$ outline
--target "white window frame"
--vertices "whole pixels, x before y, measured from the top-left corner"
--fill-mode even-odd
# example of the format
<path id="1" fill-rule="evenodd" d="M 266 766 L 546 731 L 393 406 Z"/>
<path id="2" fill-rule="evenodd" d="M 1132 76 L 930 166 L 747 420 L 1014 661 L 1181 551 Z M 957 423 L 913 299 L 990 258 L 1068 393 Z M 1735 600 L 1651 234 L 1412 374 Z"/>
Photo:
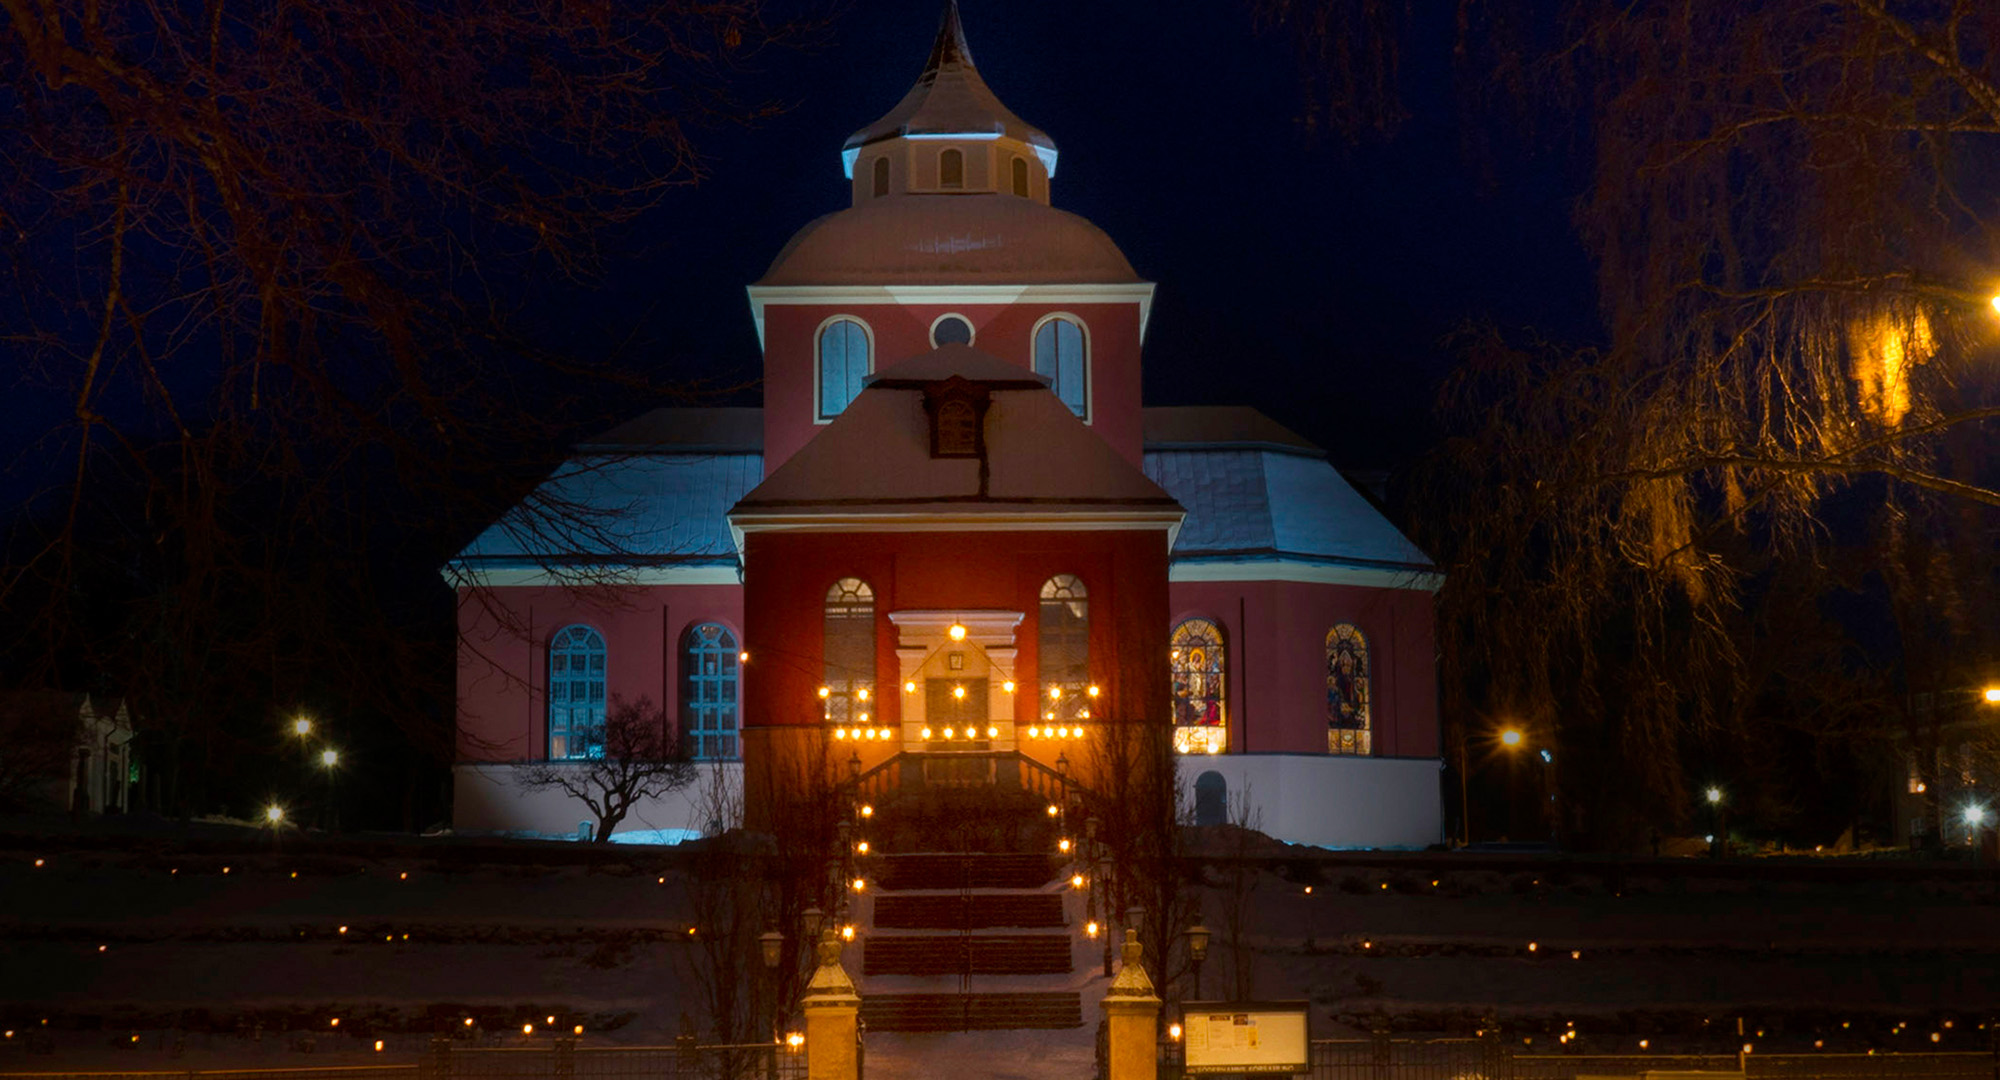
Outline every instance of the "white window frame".
<path id="1" fill-rule="evenodd" d="M 860 316 L 848 313 L 829 316 L 814 329 L 812 340 L 813 350 L 813 362 L 811 374 L 813 389 L 813 415 L 815 425 L 830 424 L 836 417 L 826 415 L 823 400 L 823 358 L 821 353 L 824 334 L 829 327 L 835 323 L 845 321 L 856 323 L 861 327 L 868 342 L 868 375 L 876 371 L 877 349 L 872 326 Z"/>
<path id="2" fill-rule="evenodd" d="M 1085 387 L 1084 400 L 1084 413 L 1078 418 L 1087 425 L 1092 424 L 1094 417 L 1094 398 L 1096 386 L 1094 367 L 1094 345 L 1089 324 L 1082 316 L 1069 311 L 1056 311 L 1044 315 L 1035 322 L 1029 334 L 1029 370 L 1038 372 L 1035 366 L 1035 350 L 1040 331 L 1047 323 L 1060 319 L 1072 322 L 1080 328 L 1084 349 L 1083 366 Z"/>
<path id="3" fill-rule="evenodd" d="M 938 326 L 947 319 L 956 318 L 964 322 L 971 332 L 971 339 L 966 344 L 970 346 L 976 346 L 978 335 L 978 327 L 969 316 L 957 311 L 948 311 L 934 318 L 930 324 L 928 335 L 928 339 L 932 348 L 940 347 L 936 339 L 936 334 Z M 871 348 L 871 362 L 873 353 Z"/>

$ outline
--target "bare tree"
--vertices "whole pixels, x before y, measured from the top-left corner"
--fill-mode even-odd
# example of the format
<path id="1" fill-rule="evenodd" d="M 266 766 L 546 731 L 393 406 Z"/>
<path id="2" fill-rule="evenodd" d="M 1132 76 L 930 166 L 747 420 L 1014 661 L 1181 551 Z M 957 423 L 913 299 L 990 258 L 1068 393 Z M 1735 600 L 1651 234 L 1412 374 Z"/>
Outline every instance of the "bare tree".
<path id="1" fill-rule="evenodd" d="M 616 356 L 575 357 L 512 318 L 549 283 L 587 279 L 599 269 L 596 239 L 704 175 L 696 143 L 703 126 L 751 121 L 772 108 L 734 92 L 768 50 L 813 28 L 765 19 L 759 0 L 630 4 L 336 0 L 308 5 L 230 5 L 211 0 L 117 4 L 0 0 L 0 347 L 50 425 L 24 456 L 41 486 L 0 567 L 15 682 L 113 687 L 143 697 L 171 752 L 167 771 L 200 779 L 258 753 L 273 710 L 307 707 L 391 725 L 433 760 L 451 756 L 449 640 L 394 566 L 439 566 L 464 540 L 465 522 L 490 521 L 551 471 L 608 386 L 648 402 L 689 388 L 651 380 Z"/>
<path id="2" fill-rule="evenodd" d="M 527 791 L 557 790 L 585 804 L 597 819 L 595 843 L 609 843 L 616 828 L 637 804 L 681 790 L 696 781 L 698 770 L 688 758 L 681 740 L 669 734 L 666 713 L 645 695 L 630 703 L 615 695 L 610 699 L 602 725 L 589 726 L 572 737 L 584 744 L 585 755 L 576 759 L 527 763 L 516 769 L 515 782 Z"/>

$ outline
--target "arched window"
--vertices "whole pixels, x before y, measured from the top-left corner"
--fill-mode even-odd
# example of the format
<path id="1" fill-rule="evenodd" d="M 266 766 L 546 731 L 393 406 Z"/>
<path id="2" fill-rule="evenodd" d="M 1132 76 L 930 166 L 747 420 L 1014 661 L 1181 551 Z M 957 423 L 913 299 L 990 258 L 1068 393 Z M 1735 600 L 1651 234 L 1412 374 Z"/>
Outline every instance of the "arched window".
<path id="1" fill-rule="evenodd" d="M 885 156 L 876 158 L 872 167 L 873 197 L 885 197 L 889 193 L 890 175 L 890 164 L 888 158 Z"/>
<path id="2" fill-rule="evenodd" d="M 826 718 L 831 724 L 865 723 L 875 714 L 875 640 L 874 599 L 871 587 L 859 578 L 848 577 L 836 582 L 827 593 L 825 606 L 823 660 Z"/>
<path id="3" fill-rule="evenodd" d="M 941 152 L 939 160 L 940 188 L 957 189 L 964 187 L 964 154 L 956 148 L 947 148 Z"/>
<path id="4" fill-rule="evenodd" d="M 840 318 L 829 322 L 821 329 L 818 340 L 819 392 L 818 416 L 822 420 L 829 420 L 841 413 L 861 391 L 865 379 L 871 370 L 870 341 L 866 328 L 856 319 Z"/>
<path id="5" fill-rule="evenodd" d="M 1334 754 L 1371 755 L 1371 692 L 1368 648 L 1365 637 L 1355 625 L 1343 623 L 1333 627 L 1326 636 L 1326 682 L 1328 733 L 1328 752 Z"/>
<path id="6" fill-rule="evenodd" d="M 1074 414 L 1087 419 L 1089 365 L 1087 344 L 1081 323 L 1069 318 L 1057 317 L 1045 320 L 1035 332 L 1033 370 L 1052 379 L 1052 389 Z"/>
<path id="7" fill-rule="evenodd" d="M 1194 784 L 1194 804 L 1195 824 L 1201 827 L 1219 826 L 1227 823 L 1228 811 L 1228 798 L 1227 781 L 1219 772 L 1205 771 L 1198 776 Z"/>
<path id="8" fill-rule="evenodd" d="M 1042 687 L 1042 708 L 1045 719 L 1060 721 L 1090 718 L 1090 680 L 1088 646 L 1089 626 L 1087 590 L 1075 575 L 1059 574 L 1044 583 L 1040 595 L 1038 645 L 1038 666 Z"/>
<path id="9" fill-rule="evenodd" d="M 1013 193 L 1018 197 L 1029 197 L 1029 172 L 1026 160 L 1020 157 L 1014 157 L 1011 161 L 1011 176 Z"/>
<path id="10" fill-rule="evenodd" d="M 550 640 L 548 676 L 548 760 L 588 759 L 602 757 L 605 718 L 607 652 L 603 637 L 591 627 L 576 625 L 559 630 Z"/>
<path id="11" fill-rule="evenodd" d="M 683 641 L 683 667 L 682 733 L 688 755 L 701 760 L 732 760 L 738 757 L 739 648 L 734 635 L 725 627 L 711 622 L 690 627 Z"/>
<path id="12" fill-rule="evenodd" d="M 1207 619 L 1191 618 L 1177 625 L 1170 634 L 1170 665 L 1175 747 L 1181 753 L 1222 753 L 1227 745 L 1225 678 L 1226 659 L 1222 633 L 1218 625 Z"/>

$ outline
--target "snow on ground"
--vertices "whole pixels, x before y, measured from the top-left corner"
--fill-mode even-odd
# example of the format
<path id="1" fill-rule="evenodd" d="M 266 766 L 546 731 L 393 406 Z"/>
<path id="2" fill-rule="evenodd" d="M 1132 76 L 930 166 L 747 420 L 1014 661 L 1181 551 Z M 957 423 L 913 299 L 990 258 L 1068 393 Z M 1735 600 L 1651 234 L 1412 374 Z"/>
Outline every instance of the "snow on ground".
<path id="1" fill-rule="evenodd" d="M 371 1064 L 416 1053 L 436 1027 L 472 1015 L 487 1041 L 546 1040 L 546 1014 L 586 1026 L 586 1045 L 670 1045 L 684 1010 L 699 1017 L 698 996 L 683 984 L 686 913 L 674 852 L 624 847 L 374 840 L 245 852 L 240 838 L 142 843 L 15 836 L 0 839 L 0 1027 L 0 1072 L 73 1067 L 180 1070 L 231 1065 Z M 1312 1000 L 1316 1036 L 1363 1033 L 1379 1021 L 1441 1030 L 1495 1016 L 1518 1030 L 1573 1021 L 1614 1038 L 1651 1016 L 1816 1015 L 1815 1023 L 1853 1022 L 1852 1040 L 1910 1041 L 1956 1017 L 1938 1046 L 1977 1037 L 1977 1022 L 2000 1011 L 2000 895 L 1994 879 L 1958 869 L 1715 867 L 1697 861 L 1583 864 L 1436 856 L 1389 859 L 1356 856 L 1251 862 L 1243 875 L 1211 867 L 1201 918 L 1213 933 L 1202 996 Z M 1097 1004 L 1085 1001 L 1086 1027 L 1066 1032 L 867 1036 L 871 1080 L 946 1074 L 975 1059 L 985 1075 L 1084 1076 L 1092 1058 Z M 47 1015 L 54 1055 L 26 1053 Z M 1193 995 L 1186 969 L 1176 967 L 1174 989 Z M 538 1022 L 534 1036 L 518 1033 L 523 1016 Z M 1235 979 L 1239 951 L 1249 977 Z"/>

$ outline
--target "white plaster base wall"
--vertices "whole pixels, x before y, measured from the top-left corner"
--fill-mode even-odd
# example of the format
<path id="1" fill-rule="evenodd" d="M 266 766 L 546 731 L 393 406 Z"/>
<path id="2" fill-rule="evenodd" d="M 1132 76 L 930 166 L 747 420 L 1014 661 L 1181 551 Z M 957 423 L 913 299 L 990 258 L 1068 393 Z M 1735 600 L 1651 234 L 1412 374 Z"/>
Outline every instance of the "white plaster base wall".
<path id="1" fill-rule="evenodd" d="M 516 764 L 459 763 L 454 769 L 453 829 L 460 832 L 532 833 L 575 836 L 581 822 L 596 822 L 587 805 L 556 790 L 526 790 L 515 781 Z M 705 807 L 716 784 L 725 784 L 741 804 L 742 766 L 740 762 L 698 763 L 699 772 L 693 784 L 659 798 L 639 802 L 618 826 L 613 836 L 644 832 L 702 834 L 709 828 Z"/>
<path id="2" fill-rule="evenodd" d="M 1441 760 L 1424 758 L 1387 758 L 1294 754 L 1230 754 L 1179 758 L 1178 779 L 1191 806 L 1199 776 L 1212 770 L 1226 781 L 1230 818 L 1235 819 L 1246 793 L 1251 814 L 1261 816 L 1260 831 L 1278 840 L 1335 849 L 1422 849 L 1442 841 Z"/>

